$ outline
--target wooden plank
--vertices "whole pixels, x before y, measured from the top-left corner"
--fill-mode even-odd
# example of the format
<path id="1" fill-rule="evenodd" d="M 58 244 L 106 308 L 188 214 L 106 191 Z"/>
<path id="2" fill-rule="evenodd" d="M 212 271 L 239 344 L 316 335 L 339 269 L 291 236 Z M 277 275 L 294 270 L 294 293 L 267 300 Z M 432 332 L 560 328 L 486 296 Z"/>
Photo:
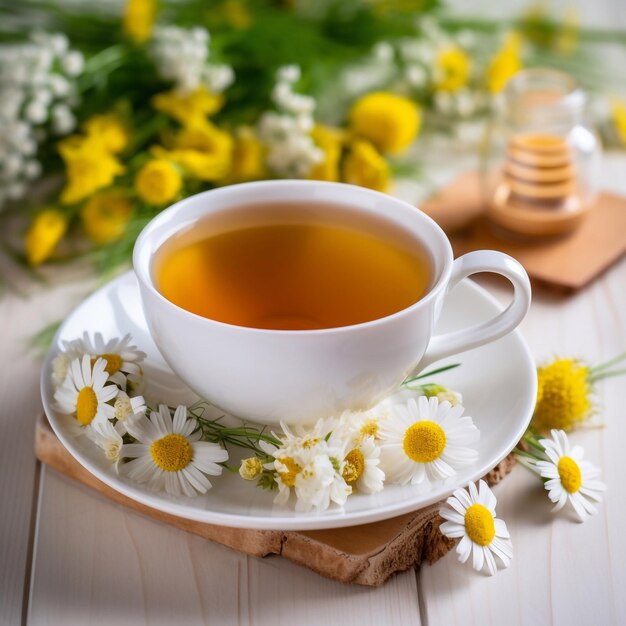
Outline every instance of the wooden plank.
<path id="1" fill-rule="evenodd" d="M 63 624 L 69 626 L 124 624 L 282 624 L 382 624 L 389 615 L 398 623 L 420 625 L 416 580 L 413 572 L 399 575 L 383 587 L 373 590 L 339 584 L 283 560 L 250 557 L 160 523 L 108 501 L 104 497 L 45 468 L 42 475 L 36 548 L 28 623 L 34 626 Z"/>
<path id="2" fill-rule="evenodd" d="M 85 283 L 75 283 L 52 291 L 39 288 L 27 298 L 11 292 L 4 293 L 0 298 L 0 419 L 1 428 L 0 445 L 0 575 L 0 624 L 15 624 L 21 622 L 24 584 L 28 576 L 29 539 L 31 532 L 31 511 L 34 500 L 34 485 L 36 461 L 32 445 L 36 416 L 41 410 L 39 391 L 39 360 L 29 349 L 29 342 L 33 335 L 47 324 L 60 318 L 85 296 Z M 6 274 L 11 270 L 0 263 L 0 271 Z"/>

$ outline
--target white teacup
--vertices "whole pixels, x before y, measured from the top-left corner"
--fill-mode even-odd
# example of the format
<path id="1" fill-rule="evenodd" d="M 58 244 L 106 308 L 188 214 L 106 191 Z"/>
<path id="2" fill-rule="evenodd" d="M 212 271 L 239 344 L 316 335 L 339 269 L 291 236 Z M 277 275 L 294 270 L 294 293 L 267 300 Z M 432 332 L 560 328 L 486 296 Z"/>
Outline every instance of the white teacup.
<path id="1" fill-rule="evenodd" d="M 197 394 L 223 410 L 241 418 L 267 424 L 308 422 L 322 416 L 336 415 L 345 409 L 365 409 L 383 398 L 406 378 L 434 361 L 491 342 L 512 331 L 523 320 L 532 299 L 528 276 L 517 260 L 496 251 L 475 251 L 454 260 L 450 243 L 438 225 L 418 209 L 394 197 L 355 186 L 336 183 L 288 180 L 259 182 L 224 187 L 189 197 L 162 212 L 146 226 L 136 242 L 133 260 L 140 287 L 144 311 L 153 340 L 175 373 Z M 418 302 L 392 315 L 369 322 L 331 329 L 291 331 L 257 329 L 232 325 L 201 317 L 177 306 L 160 294 L 155 285 L 152 265 L 159 248 L 174 235 L 216 215 L 236 215 L 237 209 L 253 204 L 290 203 L 296 212 L 302 201 L 342 206 L 357 217 L 377 217 L 392 221 L 430 253 L 434 275 L 430 289 Z M 514 298 L 506 310 L 482 324 L 447 334 L 433 336 L 435 324 L 444 305 L 445 294 L 464 277 L 484 271 L 504 275 L 514 286 Z"/>

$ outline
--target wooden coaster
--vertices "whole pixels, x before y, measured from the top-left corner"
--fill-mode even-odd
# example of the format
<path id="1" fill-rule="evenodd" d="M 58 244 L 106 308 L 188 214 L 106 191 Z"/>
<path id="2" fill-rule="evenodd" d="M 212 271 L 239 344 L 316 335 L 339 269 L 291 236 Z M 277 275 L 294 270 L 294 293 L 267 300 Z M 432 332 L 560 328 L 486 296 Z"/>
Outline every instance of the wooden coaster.
<path id="1" fill-rule="evenodd" d="M 425 561 L 432 563 L 445 554 L 454 546 L 454 542 L 441 535 L 438 530 L 441 520 L 438 514 L 439 504 L 418 511 L 372 524 L 328 530 L 312 531 L 274 531 L 230 528 L 192 521 L 161 512 L 130 499 L 104 484 L 82 467 L 63 446 L 51 429 L 45 417 L 41 416 L 36 425 L 35 452 L 40 461 L 91 488 L 115 502 L 126 506 L 157 520 L 247 554 L 260 557 L 279 555 L 309 568 L 323 576 L 340 581 L 370 586 L 381 586 L 392 574 L 418 566 Z M 510 471 L 516 462 L 512 453 L 484 478 L 491 485 L 500 482 Z"/>
<path id="2" fill-rule="evenodd" d="M 450 237 L 456 256 L 478 249 L 495 249 L 513 256 L 523 265 L 532 279 L 545 285 L 567 291 L 572 291 L 582 288 L 598 276 L 626 253 L 626 198 L 610 193 L 602 193 L 577 230 L 565 236 L 542 240 L 515 241 L 499 234 L 485 218 L 478 173 L 472 172 L 461 175 L 439 194 L 419 207 L 427 213 L 443 228 Z"/>

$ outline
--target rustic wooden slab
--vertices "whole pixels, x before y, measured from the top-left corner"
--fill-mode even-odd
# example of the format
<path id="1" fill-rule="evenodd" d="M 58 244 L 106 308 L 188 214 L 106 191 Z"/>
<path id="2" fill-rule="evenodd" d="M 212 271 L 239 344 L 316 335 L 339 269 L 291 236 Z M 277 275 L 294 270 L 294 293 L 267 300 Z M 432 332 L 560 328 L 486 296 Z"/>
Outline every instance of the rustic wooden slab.
<path id="1" fill-rule="evenodd" d="M 159 511 L 134 501 L 105 485 L 81 466 L 63 446 L 42 415 L 37 424 L 35 439 L 36 454 L 41 462 L 95 490 L 110 499 L 160 521 L 250 555 L 259 556 L 279 555 L 313 570 L 323 576 L 340 581 L 370 586 L 379 586 L 395 573 L 419 566 L 423 561 L 434 562 L 449 551 L 455 543 L 442 536 L 438 530 L 441 519 L 437 513 L 439 504 L 418 511 L 372 524 L 330 530 L 289 532 L 230 528 L 188 520 Z M 510 455 L 485 477 L 487 482 L 492 485 L 503 479 L 515 464 L 514 455 Z"/>
<path id="2" fill-rule="evenodd" d="M 485 218 L 478 172 L 468 172 L 461 175 L 437 195 L 419 207 L 428 214 L 443 228 L 450 237 L 456 256 L 478 249 L 495 249 L 513 256 L 523 265 L 531 278 L 536 282 L 565 291 L 579 290 L 597 277 L 626 253 L 626 197 L 603 192 L 578 229 L 568 235 L 542 240 L 517 240 L 499 234 Z"/>

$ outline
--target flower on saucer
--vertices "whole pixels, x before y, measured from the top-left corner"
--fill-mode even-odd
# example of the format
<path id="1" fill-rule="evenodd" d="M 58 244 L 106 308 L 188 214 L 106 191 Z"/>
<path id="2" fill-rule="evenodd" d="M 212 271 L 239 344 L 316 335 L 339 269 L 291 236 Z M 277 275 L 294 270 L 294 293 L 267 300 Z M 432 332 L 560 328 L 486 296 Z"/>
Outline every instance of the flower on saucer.
<path id="1" fill-rule="evenodd" d="M 439 513 L 446 521 L 441 524 L 440 531 L 448 538 L 461 539 L 456 548 L 460 563 L 464 563 L 473 555 L 472 565 L 477 571 L 481 571 L 485 566 L 491 576 L 498 570 L 494 556 L 498 558 L 506 569 L 513 555 L 511 541 L 505 522 L 496 518 L 496 498 L 485 482 L 480 480 L 478 491 L 474 483 L 470 483 L 467 489 L 458 489 L 446 500 L 447 506 L 442 507 Z"/>
<path id="2" fill-rule="evenodd" d="M 89 346 L 92 356 L 104 358 L 107 363 L 107 371 L 112 381 L 119 385 L 121 389 L 126 389 L 128 380 L 135 389 L 139 383 L 142 372 L 141 364 L 146 357 L 146 354 L 133 345 L 131 335 L 127 334 L 121 338 L 113 338 L 105 343 L 101 333 L 95 333 L 93 344 L 88 343 L 88 337 L 85 332 L 84 339 Z"/>
<path id="3" fill-rule="evenodd" d="M 116 397 L 119 390 L 115 385 L 108 385 L 109 377 L 106 371 L 106 361 L 100 357 L 93 364 L 90 356 L 86 354 L 80 359 L 76 358 L 70 364 L 68 372 L 63 383 L 54 393 L 54 397 L 61 411 L 75 417 L 82 426 L 86 426 L 95 421 L 105 421 L 114 418 L 114 407 L 107 403 Z"/>
<path id="4" fill-rule="evenodd" d="M 120 453 L 123 443 L 123 432 L 121 432 L 121 421 L 113 426 L 112 422 L 108 421 L 96 422 L 88 426 L 85 430 L 87 437 L 103 450 L 106 458 L 114 464 L 116 469 L 120 457 Z"/>
<path id="5" fill-rule="evenodd" d="M 120 472 L 139 483 L 147 483 L 150 488 L 157 491 L 165 491 L 176 496 L 194 496 L 205 493 L 212 487 L 206 475 L 217 476 L 222 473 L 222 467 L 218 464 L 228 460 L 228 452 L 215 443 L 200 441 L 201 433 L 197 428 L 198 424 L 195 419 L 188 419 L 186 406 L 181 405 L 176 408 L 173 419 L 167 405 L 160 405 L 157 411 L 153 411 L 148 418 L 140 415 L 127 424 L 128 432 L 138 443 L 123 444 L 120 454 L 120 458 L 133 459 L 120 466 Z"/>
<path id="6" fill-rule="evenodd" d="M 63 339 L 62 343 L 63 348 L 56 357 L 52 360 L 52 381 L 58 386 L 64 382 L 70 367 L 71 362 L 76 358 L 80 359 L 83 356 L 88 353 L 85 349 L 84 342 L 80 339 L 69 341 Z"/>
<path id="7" fill-rule="evenodd" d="M 292 429 L 281 423 L 282 433 L 276 436 L 283 444 L 277 448 L 261 444 L 264 451 L 274 457 L 273 461 L 265 465 L 265 469 L 273 471 L 278 490 L 274 502 L 284 506 L 293 492 L 296 497 L 296 511 L 325 510 L 333 502 L 343 507 L 353 488 L 348 485 L 342 474 L 345 464 L 344 460 L 349 443 L 344 431 L 338 427 L 337 419 L 319 419 L 311 428 L 299 426 Z"/>
<path id="8" fill-rule="evenodd" d="M 477 451 L 467 446 L 478 440 L 479 432 L 470 416 L 463 416 L 464 407 L 459 404 L 453 407 L 448 401 L 440 403 L 437 397 L 428 398 L 421 396 L 416 399 L 411 397 L 405 404 L 392 405 L 390 418 L 381 423 L 380 433 L 381 443 L 381 467 L 390 482 L 415 485 L 448 478 L 455 475 L 459 469 L 475 462 L 478 456 Z"/>
<path id="9" fill-rule="evenodd" d="M 546 479 L 545 486 L 551 501 L 555 503 L 554 512 L 562 509 L 569 500 L 581 523 L 598 511 L 593 502 L 601 502 L 603 492 L 607 491 L 605 484 L 599 480 L 600 470 L 587 461 L 583 459 L 584 451 L 580 445 L 571 447 L 567 436 L 563 430 L 551 430 L 552 439 L 542 439 L 538 442 L 544 447 L 546 460 L 539 459 L 526 463 L 543 478 Z"/>
<path id="10" fill-rule="evenodd" d="M 146 404 L 143 396 L 130 397 L 125 392 L 120 390 L 116 398 L 113 406 L 115 412 L 114 416 L 117 420 L 116 427 L 121 434 L 127 433 L 127 425 L 129 421 L 140 415 L 144 415 L 146 410 Z"/>
<path id="11" fill-rule="evenodd" d="M 379 468 L 380 460 L 380 448 L 375 444 L 375 440 L 373 436 L 366 436 L 361 438 L 358 444 L 347 453 L 344 459 L 342 471 L 342 475 L 347 485 L 362 493 L 370 494 L 378 492 L 382 490 L 384 485 L 385 473 Z"/>

